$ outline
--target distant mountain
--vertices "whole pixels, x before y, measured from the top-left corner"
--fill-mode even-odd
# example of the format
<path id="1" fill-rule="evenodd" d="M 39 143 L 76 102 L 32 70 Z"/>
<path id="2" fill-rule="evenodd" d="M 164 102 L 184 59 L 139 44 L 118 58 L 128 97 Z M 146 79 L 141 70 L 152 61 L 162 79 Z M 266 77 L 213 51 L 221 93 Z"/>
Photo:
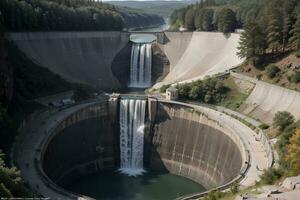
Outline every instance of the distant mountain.
<path id="1" fill-rule="evenodd" d="M 194 3 L 198 1 L 199 0 L 187 0 L 183 1 L 109 1 L 105 2 L 107 3 L 118 6 L 131 8 L 132 9 L 138 10 L 146 13 L 159 15 L 165 18 L 168 18 L 174 10 L 184 7 L 192 3 Z"/>

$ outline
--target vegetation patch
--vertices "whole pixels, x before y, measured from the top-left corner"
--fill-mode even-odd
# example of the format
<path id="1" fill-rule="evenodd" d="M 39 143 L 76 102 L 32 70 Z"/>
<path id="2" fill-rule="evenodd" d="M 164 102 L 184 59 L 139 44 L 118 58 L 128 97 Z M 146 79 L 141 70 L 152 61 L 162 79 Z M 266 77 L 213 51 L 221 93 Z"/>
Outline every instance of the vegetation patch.
<path id="1" fill-rule="evenodd" d="M 218 104 L 218 105 L 223 106 L 232 110 L 238 110 L 243 103 L 248 97 L 251 92 L 251 90 L 246 91 L 246 90 L 240 88 L 240 87 L 235 81 L 233 77 L 230 76 L 223 80 L 225 87 L 229 88 L 229 90 L 227 94 L 225 99 Z"/>
<path id="2" fill-rule="evenodd" d="M 204 103 L 215 104 L 220 102 L 224 100 L 229 90 L 224 84 L 222 80 L 223 79 L 215 78 L 206 78 L 208 79 L 195 81 L 191 83 L 178 84 L 177 86 L 179 98 L 186 100 L 190 100 L 199 102 Z"/>
<path id="3" fill-rule="evenodd" d="M 202 103 L 218 105 L 226 107 L 233 110 L 237 110 L 243 103 L 249 95 L 251 91 L 245 91 L 238 86 L 233 77 L 225 75 L 227 76 L 208 78 L 201 80 L 195 81 L 191 83 L 179 84 L 176 86 L 178 90 L 180 101 L 191 101 L 195 103 Z M 163 94 L 170 85 L 163 85 L 160 89 L 161 94 L 162 92 Z"/>
<path id="4" fill-rule="evenodd" d="M 264 124 L 259 125 L 259 128 L 265 130 L 263 129 L 268 129 L 270 126 L 268 124 L 262 123 Z"/>
<path id="5" fill-rule="evenodd" d="M 4 155 L 0 149 L 0 194 L 1 198 L 13 198 L 17 197 L 22 198 L 31 197 L 35 197 L 31 194 L 30 194 L 24 186 L 24 183 L 21 178 L 20 171 L 19 171 L 14 167 L 10 168 L 6 166 L 4 162 L 5 158 L 5 153 Z"/>
<path id="6" fill-rule="evenodd" d="M 275 116 L 273 120 L 273 126 L 280 128 L 279 133 L 278 140 L 275 147 L 279 156 L 279 160 L 278 162 L 279 166 L 277 168 L 273 167 L 263 171 L 265 172 L 261 175 L 261 179 L 260 183 L 269 185 L 270 184 L 275 184 L 286 177 L 291 176 L 295 176 L 300 174 L 300 163 L 299 159 L 300 147 L 299 149 L 300 141 L 300 120 L 294 122 L 294 117 L 290 113 L 286 112 L 278 112 Z"/>

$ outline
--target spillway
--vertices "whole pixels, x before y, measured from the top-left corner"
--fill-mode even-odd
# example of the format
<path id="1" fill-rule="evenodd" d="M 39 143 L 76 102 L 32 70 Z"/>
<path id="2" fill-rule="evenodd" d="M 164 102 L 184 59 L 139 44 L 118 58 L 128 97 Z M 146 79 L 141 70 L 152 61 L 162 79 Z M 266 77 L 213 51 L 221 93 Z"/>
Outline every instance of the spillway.
<path id="1" fill-rule="evenodd" d="M 121 172 L 130 176 L 136 176 L 141 174 L 144 172 L 143 165 L 144 133 L 145 121 L 145 117 L 146 101 L 144 100 L 126 99 L 122 99 L 120 103 L 120 158 L 121 156 L 120 165 L 121 165 L 120 170 Z"/>
<path id="2" fill-rule="evenodd" d="M 129 87 L 136 88 L 146 88 L 151 86 L 151 76 L 152 58 L 152 54 L 151 43 L 133 43 L 131 53 L 130 77 L 130 80 Z"/>

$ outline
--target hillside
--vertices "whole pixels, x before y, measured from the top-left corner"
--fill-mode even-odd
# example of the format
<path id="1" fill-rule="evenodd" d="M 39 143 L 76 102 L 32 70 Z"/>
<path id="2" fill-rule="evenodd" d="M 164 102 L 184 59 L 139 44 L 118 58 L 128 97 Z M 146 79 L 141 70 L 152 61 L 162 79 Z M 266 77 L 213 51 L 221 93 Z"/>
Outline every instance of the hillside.
<path id="1" fill-rule="evenodd" d="M 140 2 L 136 1 L 107 1 L 108 4 L 125 7 L 141 11 L 146 13 L 159 15 L 160 16 L 164 18 L 169 18 L 169 17 L 174 10 L 179 9 L 186 6 L 192 2 L 188 1 L 144 1 Z"/>
<path id="2" fill-rule="evenodd" d="M 288 88 L 293 90 L 300 91 L 300 57 L 298 57 L 293 53 L 287 53 L 271 59 L 258 67 L 253 66 L 252 64 L 248 63 L 242 65 L 236 69 L 237 72 L 269 83 Z"/>
<path id="3" fill-rule="evenodd" d="M 0 2 L 0 21 L 7 31 L 54 31 L 81 30 L 121 30 L 124 28 L 132 28 L 145 26 L 146 27 L 153 26 L 164 23 L 162 18 L 157 15 L 150 15 L 133 10 L 121 11 L 115 6 L 100 2 L 80 0 L 75 1 L 61 0 L 4 0 Z"/>

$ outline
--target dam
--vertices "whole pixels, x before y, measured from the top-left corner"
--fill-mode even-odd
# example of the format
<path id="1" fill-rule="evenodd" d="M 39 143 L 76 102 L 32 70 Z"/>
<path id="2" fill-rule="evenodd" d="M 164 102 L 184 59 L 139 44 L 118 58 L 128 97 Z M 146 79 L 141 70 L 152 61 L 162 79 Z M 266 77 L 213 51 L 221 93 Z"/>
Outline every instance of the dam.
<path id="1" fill-rule="evenodd" d="M 24 142 L 17 144 L 27 150 L 16 149 L 14 153 L 18 163 L 25 172 L 24 178 L 32 188 L 44 196 L 66 199 L 126 199 L 130 200 L 159 199 L 191 199 L 204 196 L 212 189 L 224 190 L 236 181 L 247 186 L 255 183 L 261 173 L 256 168 L 264 169 L 268 167 L 269 157 L 263 145 L 257 143 L 254 137 L 254 131 L 231 117 L 210 108 L 159 99 L 151 96 L 139 95 L 124 95 L 112 94 L 108 99 L 104 98 L 78 104 L 51 114 L 45 112 L 32 125 L 40 124 L 36 131 L 29 131 L 32 136 Z M 168 32 L 148 33 L 108 32 L 57 32 L 53 33 L 11 33 L 7 36 L 31 59 L 55 73 L 72 82 L 84 83 L 110 92 L 124 88 L 143 88 L 158 87 L 163 84 L 191 81 L 206 76 L 225 72 L 241 62 L 236 55 L 239 34 L 224 35 L 217 33 Z M 258 146 L 255 152 L 250 146 L 254 144 Z M 116 184 L 119 188 L 118 193 L 114 191 Z M 29 164 L 24 166 L 20 163 L 27 162 Z M 209 39 L 210 43 L 205 42 Z"/>
<path id="2" fill-rule="evenodd" d="M 45 118 L 41 116 L 33 123 L 41 123 L 40 128 L 30 134 L 32 139 L 21 144 L 33 149 L 33 153 L 31 158 L 27 157 L 29 149 L 15 152 L 18 164 L 31 159 L 35 168 L 23 168 L 33 172 L 24 173 L 24 177 L 33 188 L 39 185 L 37 190 L 45 196 L 69 199 L 81 198 L 90 199 L 107 198 L 111 199 L 125 196 L 129 199 L 153 199 L 153 191 L 160 191 L 155 198 L 160 199 L 171 199 L 178 198 L 187 199 L 205 195 L 207 190 L 214 188 L 225 188 L 233 182 L 242 180 L 246 184 L 254 183 L 256 175 L 257 151 L 252 152 L 248 145 L 253 141 L 248 141 L 242 133 L 251 135 L 253 131 L 238 121 L 231 121 L 227 116 L 208 108 L 175 102 L 164 101 L 144 96 L 121 96 L 112 96 L 109 100 L 101 100 L 75 106 L 52 115 L 44 122 Z M 115 193 L 108 189 L 112 187 L 109 183 L 119 184 L 122 189 Z M 34 149 L 39 149 L 38 153 Z M 264 164 L 265 160 L 259 164 Z M 162 189 L 167 187 L 172 189 Z"/>
<path id="3" fill-rule="evenodd" d="M 134 87 L 148 87 L 153 84 L 157 87 L 166 84 L 192 80 L 211 75 L 225 72 L 243 62 L 237 55 L 237 49 L 239 38 L 239 34 L 222 35 L 222 33 L 204 32 L 176 32 L 134 33 L 134 35 L 153 35 L 145 41 L 144 36 L 141 42 L 138 37 L 132 37 L 133 33 L 120 31 L 108 32 L 39 32 L 17 33 L 10 33 L 6 36 L 17 45 L 19 49 L 35 62 L 42 66 L 59 75 L 68 81 L 88 84 L 104 90 L 117 90 L 131 85 Z M 138 83 L 141 79 L 142 84 Z"/>

